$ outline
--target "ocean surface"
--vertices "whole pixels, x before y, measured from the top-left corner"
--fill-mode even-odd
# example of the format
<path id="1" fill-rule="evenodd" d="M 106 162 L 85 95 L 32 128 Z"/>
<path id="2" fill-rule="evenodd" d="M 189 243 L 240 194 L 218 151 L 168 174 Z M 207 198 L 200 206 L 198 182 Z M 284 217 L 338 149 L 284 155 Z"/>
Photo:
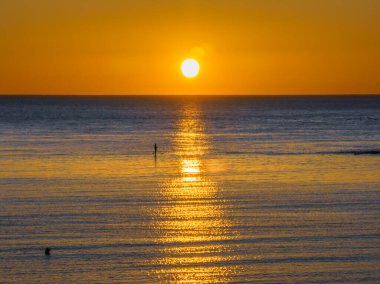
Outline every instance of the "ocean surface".
<path id="1" fill-rule="evenodd" d="M 380 96 L 292 96 L 280 97 L 246 96 L 183 97 L 147 96 L 79 96 L 0 96 L 0 283 L 380 283 Z M 45 247 L 51 247 L 51 256 L 44 256 Z M 159 150 L 154 155 L 154 143 Z"/>

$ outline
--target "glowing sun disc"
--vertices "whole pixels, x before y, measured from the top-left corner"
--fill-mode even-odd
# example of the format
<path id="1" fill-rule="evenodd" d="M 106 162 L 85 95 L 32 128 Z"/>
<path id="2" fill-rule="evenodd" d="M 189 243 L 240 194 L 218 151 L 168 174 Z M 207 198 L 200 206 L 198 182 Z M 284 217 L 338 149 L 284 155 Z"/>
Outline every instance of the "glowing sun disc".
<path id="1" fill-rule="evenodd" d="M 200 68 L 200 66 L 198 62 L 194 59 L 192 59 L 190 58 L 183 61 L 181 65 L 181 70 L 184 76 L 188 78 L 193 78 L 197 76 L 199 72 Z"/>

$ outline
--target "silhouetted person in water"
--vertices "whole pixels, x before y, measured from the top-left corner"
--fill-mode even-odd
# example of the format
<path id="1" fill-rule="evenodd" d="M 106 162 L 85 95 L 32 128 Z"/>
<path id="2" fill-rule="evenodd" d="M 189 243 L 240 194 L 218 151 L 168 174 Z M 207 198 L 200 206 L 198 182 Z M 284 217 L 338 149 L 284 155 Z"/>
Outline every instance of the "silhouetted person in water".
<path id="1" fill-rule="evenodd" d="M 49 256 L 50 254 L 50 248 L 46 248 L 45 251 L 45 255 Z"/>
<path id="2" fill-rule="evenodd" d="M 154 147 L 154 152 L 156 158 L 157 152 L 157 144 L 155 144 Z"/>

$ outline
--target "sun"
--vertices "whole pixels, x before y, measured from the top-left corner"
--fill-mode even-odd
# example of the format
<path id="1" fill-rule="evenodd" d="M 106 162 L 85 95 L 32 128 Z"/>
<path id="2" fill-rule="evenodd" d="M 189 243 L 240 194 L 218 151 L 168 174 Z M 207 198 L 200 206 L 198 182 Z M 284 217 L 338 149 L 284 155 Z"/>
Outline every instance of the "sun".
<path id="1" fill-rule="evenodd" d="M 183 75 L 188 78 L 192 78 L 196 77 L 199 73 L 200 69 L 200 65 L 199 64 L 195 59 L 189 58 L 185 60 L 184 60 L 181 65 L 181 70 Z"/>

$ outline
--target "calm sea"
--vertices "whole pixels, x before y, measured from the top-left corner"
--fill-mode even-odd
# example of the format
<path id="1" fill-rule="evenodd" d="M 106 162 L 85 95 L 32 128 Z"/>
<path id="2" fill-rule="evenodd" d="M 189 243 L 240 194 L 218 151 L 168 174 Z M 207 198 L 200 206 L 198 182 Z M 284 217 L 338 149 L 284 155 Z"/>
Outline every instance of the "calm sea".
<path id="1" fill-rule="evenodd" d="M 5 283 L 380 283 L 380 96 L 282 97 L 152 97 L 109 97 L 103 96 L 77 97 L 1 96 L 0 101 L 0 282 Z M 51 247 L 51 256 L 44 256 L 45 247 Z M 159 150 L 154 155 L 154 143 Z"/>

